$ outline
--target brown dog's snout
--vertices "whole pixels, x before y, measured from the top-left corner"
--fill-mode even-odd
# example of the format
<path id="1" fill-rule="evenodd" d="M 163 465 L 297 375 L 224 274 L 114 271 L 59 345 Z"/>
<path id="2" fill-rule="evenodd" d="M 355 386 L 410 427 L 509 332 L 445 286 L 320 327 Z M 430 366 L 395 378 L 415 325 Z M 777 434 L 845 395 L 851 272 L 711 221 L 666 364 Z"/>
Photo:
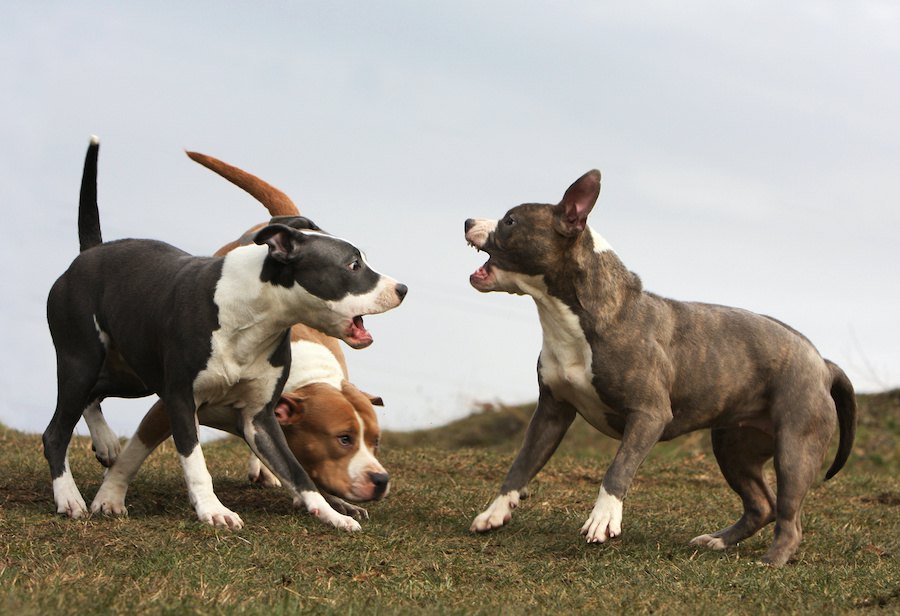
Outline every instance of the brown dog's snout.
<path id="1" fill-rule="evenodd" d="M 470 218 L 465 221 L 465 231 L 467 234 L 469 230 L 476 224 L 475 220 Z"/>

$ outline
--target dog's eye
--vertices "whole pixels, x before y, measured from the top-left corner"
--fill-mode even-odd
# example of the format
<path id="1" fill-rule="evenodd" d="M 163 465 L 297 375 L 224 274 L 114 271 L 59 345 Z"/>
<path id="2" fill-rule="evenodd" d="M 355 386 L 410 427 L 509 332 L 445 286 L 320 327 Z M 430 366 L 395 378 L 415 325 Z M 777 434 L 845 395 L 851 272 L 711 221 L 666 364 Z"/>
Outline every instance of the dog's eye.
<path id="1" fill-rule="evenodd" d="M 348 266 L 349 270 L 355 271 L 359 270 L 361 266 L 360 262 L 358 259 L 354 259 Z"/>
<path id="2" fill-rule="evenodd" d="M 511 216 L 504 217 L 503 224 L 507 226 L 511 226 L 515 224 L 516 220 Z"/>
<path id="3" fill-rule="evenodd" d="M 352 436 L 345 434 L 338 436 L 338 440 L 341 445 L 346 446 L 350 446 L 353 444 L 353 440 Z"/>

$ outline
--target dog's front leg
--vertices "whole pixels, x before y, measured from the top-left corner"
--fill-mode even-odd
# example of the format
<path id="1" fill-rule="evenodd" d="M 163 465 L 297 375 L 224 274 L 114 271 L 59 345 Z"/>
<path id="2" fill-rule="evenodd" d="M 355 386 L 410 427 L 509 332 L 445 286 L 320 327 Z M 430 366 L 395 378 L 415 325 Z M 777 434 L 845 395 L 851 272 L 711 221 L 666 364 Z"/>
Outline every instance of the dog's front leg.
<path id="1" fill-rule="evenodd" d="M 499 494 L 486 510 L 475 518 L 470 528 L 472 532 L 483 532 L 504 526 L 511 518 L 512 512 L 518 505 L 520 496 L 526 485 L 543 467 L 555 451 L 574 419 L 576 411 L 570 404 L 555 399 L 546 387 L 542 387 L 536 409 L 527 429 L 523 444 L 507 474 Z"/>
<path id="2" fill-rule="evenodd" d="M 243 522 L 237 514 L 224 506 L 214 493 L 212 479 L 208 471 L 199 441 L 199 424 L 193 399 L 182 396 L 167 396 L 164 400 L 168 413 L 174 442 L 181 462 L 190 500 L 200 520 L 213 526 L 240 530 L 243 526 Z"/>
<path id="3" fill-rule="evenodd" d="M 618 450 L 602 481 L 600 490 L 591 514 L 581 529 L 581 533 L 589 543 L 602 543 L 621 534 L 623 500 L 638 468 L 654 445 L 659 439 L 671 418 L 671 410 L 667 408 L 662 412 L 646 411 L 628 411 L 623 436 Z"/>
<path id="4" fill-rule="evenodd" d="M 289 448 L 282 430 L 269 404 L 264 410 L 254 413 L 242 413 L 243 423 L 243 436 L 250 447 L 268 469 L 274 473 L 291 494 L 296 507 L 304 506 L 307 511 L 323 521 L 343 530 L 354 531 L 361 530 L 359 523 L 351 517 L 338 513 L 324 498 Z"/>

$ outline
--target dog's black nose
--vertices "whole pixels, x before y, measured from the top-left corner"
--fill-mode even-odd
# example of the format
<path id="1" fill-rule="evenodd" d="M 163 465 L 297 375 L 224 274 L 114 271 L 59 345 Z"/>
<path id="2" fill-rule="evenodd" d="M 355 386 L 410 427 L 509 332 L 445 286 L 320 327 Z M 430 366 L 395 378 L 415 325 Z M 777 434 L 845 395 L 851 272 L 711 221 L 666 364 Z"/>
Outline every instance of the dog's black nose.
<path id="1" fill-rule="evenodd" d="M 465 221 L 465 232 L 468 232 L 475 224 L 475 220 L 470 218 Z"/>
<path id="2" fill-rule="evenodd" d="M 399 283 L 395 286 L 395 291 L 401 301 L 405 298 L 406 294 L 407 294 L 408 288 L 405 284 Z"/>
<path id="3" fill-rule="evenodd" d="M 369 477 L 373 484 L 375 489 L 374 490 L 373 498 L 377 499 L 384 495 L 385 492 L 389 483 L 389 475 L 386 473 L 380 473 L 370 472 Z"/>

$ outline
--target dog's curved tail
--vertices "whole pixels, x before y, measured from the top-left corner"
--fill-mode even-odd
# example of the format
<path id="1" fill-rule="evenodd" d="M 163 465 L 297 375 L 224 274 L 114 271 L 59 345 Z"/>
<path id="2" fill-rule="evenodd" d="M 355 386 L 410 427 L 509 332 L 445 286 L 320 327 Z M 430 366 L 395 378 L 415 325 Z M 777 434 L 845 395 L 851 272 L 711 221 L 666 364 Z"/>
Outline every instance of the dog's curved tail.
<path id="1" fill-rule="evenodd" d="M 830 394 L 835 404 L 837 412 L 839 429 L 839 443 L 835 459 L 825 476 L 825 480 L 831 479 L 844 465 L 850 454 L 855 437 L 857 418 L 857 404 L 853 387 L 849 379 L 842 369 L 829 360 L 825 360 L 831 374 L 832 379 Z"/>
<path id="2" fill-rule="evenodd" d="M 102 243 L 102 238 L 97 201 L 97 166 L 99 147 L 99 138 L 92 135 L 85 159 L 80 192 L 78 216 L 78 232 L 81 253 Z"/>
<path id="3" fill-rule="evenodd" d="M 265 206 L 270 213 L 272 217 L 281 216 L 296 216 L 300 214 L 298 208 L 286 194 L 256 176 L 213 157 L 196 152 L 186 151 L 188 157 L 218 174 L 247 192 Z"/>

